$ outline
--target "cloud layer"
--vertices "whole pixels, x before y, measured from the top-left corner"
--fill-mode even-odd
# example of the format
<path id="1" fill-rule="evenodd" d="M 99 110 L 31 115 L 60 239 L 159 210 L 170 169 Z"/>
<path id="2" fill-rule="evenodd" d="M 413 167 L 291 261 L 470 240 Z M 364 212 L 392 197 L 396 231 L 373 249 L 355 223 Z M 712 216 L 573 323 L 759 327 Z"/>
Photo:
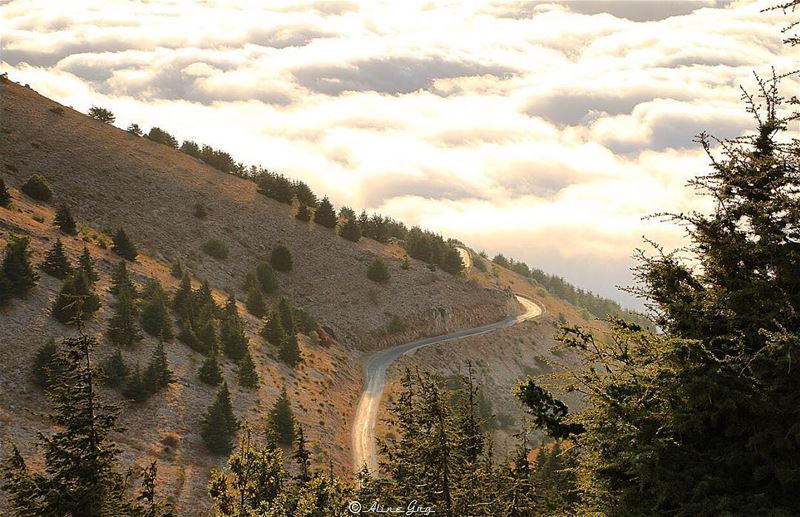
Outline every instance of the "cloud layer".
<path id="1" fill-rule="evenodd" d="M 704 206 L 684 186 L 687 179 L 706 170 L 706 159 L 691 139 L 703 129 L 725 138 L 739 135 L 751 125 L 740 103 L 739 85 L 752 86 L 752 74 L 794 69 L 789 50 L 781 45 L 781 14 L 760 12 L 766 4 L 748 1 L 607 2 L 479 1 L 319 1 L 263 3 L 255 0 L 157 1 L 98 0 L 82 2 L 82 8 L 40 0 L 16 0 L 4 4 L 3 68 L 11 77 L 82 111 L 95 103 L 113 109 L 121 126 L 131 122 L 168 128 L 181 139 L 192 139 L 226 149 L 243 162 L 261 164 L 305 180 L 340 204 L 377 211 L 457 237 L 476 248 L 507 253 L 613 296 L 613 285 L 629 283 L 629 255 L 645 233 L 670 245 L 679 242 L 679 232 L 640 219 L 659 210 L 685 211 Z"/>

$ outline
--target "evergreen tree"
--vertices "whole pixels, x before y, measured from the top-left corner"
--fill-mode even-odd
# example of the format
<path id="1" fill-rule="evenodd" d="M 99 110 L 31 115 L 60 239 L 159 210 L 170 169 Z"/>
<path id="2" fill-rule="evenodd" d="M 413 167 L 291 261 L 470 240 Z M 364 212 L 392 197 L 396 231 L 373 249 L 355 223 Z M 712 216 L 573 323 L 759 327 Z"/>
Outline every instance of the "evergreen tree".
<path id="1" fill-rule="evenodd" d="M 263 292 L 269 294 L 276 292 L 278 288 L 278 280 L 271 265 L 266 262 L 260 262 L 256 268 L 256 277 Z M 289 253 L 289 258 L 290 270 L 291 268 L 291 257 Z"/>
<path id="2" fill-rule="evenodd" d="M 455 247 L 451 246 L 446 251 L 443 262 L 441 264 L 442 269 L 447 272 L 454 275 L 459 274 L 463 271 L 464 265 L 459 251 Z"/>
<path id="3" fill-rule="evenodd" d="M 136 136 L 140 137 L 144 134 L 140 127 L 137 123 L 131 123 L 126 130 L 129 133 Z"/>
<path id="4" fill-rule="evenodd" d="M 302 357 L 299 348 L 296 335 L 287 335 L 286 339 L 284 339 L 279 348 L 279 357 L 283 362 L 292 367 L 296 366 L 302 361 Z"/>
<path id="5" fill-rule="evenodd" d="M 241 360 L 247 352 L 248 340 L 245 334 L 245 325 L 238 313 L 234 296 L 230 295 L 224 309 L 220 325 L 220 340 L 224 354 L 235 361 Z"/>
<path id="6" fill-rule="evenodd" d="M 286 332 L 282 324 L 280 314 L 276 311 L 272 311 L 267 319 L 260 335 L 265 338 L 269 343 L 275 346 L 281 346 L 284 341 L 286 340 L 287 336 Z"/>
<path id="7" fill-rule="evenodd" d="M 112 355 L 102 362 L 101 366 L 101 370 L 103 374 L 103 379 L 108 386 L 113 387 L 117 387 L 123 384 L 130 373 L 122 355 L 120 350 L 116 349 Z"/>
<path id="8" fill-rule="evenodd" d="M 219 365 L 217 347 L 211 349 L 203 363 L 199 371 L 199 377 L 201 381 L 208 385 L 215 386 L 223 381 L 222 371 Z"/>
<path id="9" fill-rule="evenodd" d="M 85 274 L 88 281 L 93 284 L 95 282 L 99 280 L 99 276 L 95 269 L 95 264 L 94 260 L 86 246 L 84 246 L 81 256 L 79 258 L 79 267 Z"/>
<path id="10" fill-rule="evenodd" d="M 92 118 L 104 123 L 111 124 L 115 121 L 115 115 L 108 109 L 96 106 L 92 106 L 88 111 L 88 115 Z"/>
<path id="11" fill-rule="evenodd" d="M 269 412 L 267 420 L 267 429 L 268 435 L 274 438 L 278 444 L 287 446 L 291 446 L 294 440 L 295 434 L 295 421 L 293 413 L 285 386 L 274 406 Z"/>
<path id="12" fill-rule="evenodd" d="M 38 349 L 34 357 L 34 361 L 32 371 L 34 384 L 42 388 L 47 388 L 56 384 L 59 377 L 66 367 L 66 361 L 63 355 L 59 350 L 54 339 L 50 339 Z"/>
<path id="13" fill-rule="evenodd" d="M 201 353 L 212 355 L 213 350 L 219 351 L 219 341 L 216 323 L 213 319 L 209 319 L 203 327 L 199 331 L 197 334 L 199 349 Z"/>
<path id="14" fill-rule="evenodd" d="M 178 259 L 172 266 L 171 270 L 171 274 L 174 278 L 181 279 L 183 278 L 184 274 L 184 272 L 180 261 Z"/>
<path id="15" fill-rule="evenodd" d="M 211 451 L 218 454 L 224 454 L 229 453 L 232 448 L 232 440 L 240 425 L 233 412 L 230 396 L 227 383 L 223 383 L 214 402 L 209 408 L 205 417 L 201 425 L 201 435 Z"/>
<path id="16" fill-rule="evenodd" d="M 355 219 L 352 218 L 347 220 L 345 224 L 341 228 L 340 233 L 341 237 L 353 242 L 358 242 L 362 236 L 361 231 L 358 224 Z"/>
<path id="17" fill-rule="evenodd" d="M 136 247 L 123 229 L 119 229 L 112 238 L 112 251 L 129 261 L 135 261 L 138 254 Z"/>
<path id="18" fill-rule="evenodd" d="M 169 366 L 164 348 L 164 341 L 160 339 L 154 350 L 144 375 L 145 381 L 151 392 L 156 392 L 166 387 L 175 381 L 174 376 Z"/>
<path id="19" fill-rule="evenodd" d="M 195 313 L 195 323 L 200 323 L 205 321 L 210 318 L 214 318 L 218 316 L 220 312 L 220 309 L 213 297 L 211 288 L 207 280 L 204 280 L 198 290 L 193 293 L 193 306 Z"/>
<path id="20" fill-rule="evenodd" d="M 138 323 L 139 311 L 133 296 L 127 288 L 121 288 L 117 294 L 116 301 L 113 306 L 115 312 L 109 322 L 107 334 L 110 340 L 117 345 L 131 346 L 144 339 Z"/>
<path id="21" fill-rule="evenodd" d="M 100 403 L 91 365 L 90 351 L 97 343 L 93 338 L 82 336 L 63 341 L 64 356 L 67 366 L 49 392 L 54 407 L 49 417 L 53 425 L 51 433 L 38 435 L 44 452 L 44 468 L 38 472 L 30 471 L 15 445 L 11 447 L 10 454 L 2 466 L 2 487 L 7 493 L 10 513 L 20 516 L 75 516 L 98 517 L 116 515 L 144 515 L 144 508 L 126 494 L 126 476 L 117 469 L 118 448 L 111 440 L 111 433 L 117 428 L 116 421 L 118 408 Z"/>
<path id="22" fill-rule="evenodd" d="M 314 222 L 328 228 L 333 228 L 336 226 L 337 220 L 333 206 L 326 195 L 320 202 L 314 214 Z"/>
<path id="23" fill-rule="evenodd" d="M 39 276 L 34 270 L 30 263 L 29 238 L 26 236 L 19 236 L 11 235 L 6 247 L 4 259 L 2 267 L 2 277 L 4 277 L 9 287 L 10 296 L 20 297 L 25 295 L 31 288 L 35 286 Z"/>
<path id="24" fill-rule="evenodd" d="M 52 196 L 52 190 L 49 184 L 45 178 L 38 174 L 33 174 L 22 186 L 20 190 L 33 199 L 40 201 L 47 202 L 51 200 Z"/>
<path id="25" fill-rule="evenodd" d="M 377 258 L 369 265 L 367 272 L 367 276 L 371 281 L 382 283 L 387 282 L 390 278 L 390 274 L 388 268 L 383 260 Z"/>
<path id="26" fill-rule="evenodd" d="M 39 268 L 49 275 L 59 279 L 63 279 L 70 275 L 72 271 L 72 267 L 65 253 L 63 245 L 59 238 L 54 245 L 45 256 L 44 261 L 40 264 Z"/>
<path id="27" fill-rule="evenodd" d="M 194 299 L 191 280 L 188 274 L 184 274 L 182 278 L 181 283 L 178 289 L 175 293 L 172 300 L 172 307 L 179 319 L 185 322 L 192 322 L 194 318 L 193 305 L 193 299 Z"/>
<path id="28" fill-rule="evenodd" d="M 249 313 L 261 319 L 266 314 L 267 308 L 266 302 L 260 288 L 256 285 L 251 285 L 248 290 L 248 293 L 246 301 L 246 307 Z"/>
<path id="29" fill-rule="evenodd" d="M 307 448 L 304 430 L 302 425 L 300 423 L 296 423 L 294 435 L 294 450 L 292 454 L 292 459 L 297 463 L 299 470 L 297 477 L 297 480 L 302 483 L 308 483 L 311 479 L 311 474 L 310 469 L 311 463 L 310 459 L 311 455 Z"/>
<path id="30" fill-rule="evenodd" d="M 239 384 L 243 387 L 252 389 L 258 386 L 259 378 L 254 361 L 248 348 L 239 363 L 238 376 Z"/>
<path id="31" fill-rule="evenodd" d="M 54 303 L 52 310 L 53 316 L 59 321 L 66 324 L 75 324 L 88 318 L 101 307 L 99 296 L 95 292 L 84 271 L 79 270 L 67 279 L 64 283 L 61 290 Z"/>
<path id="32" fill-rule="evenodd" d="M 54 223 L 64 233 L 70 235 L 77 235 L 77 227 L 76 222 L 71 213 L 68 206 L 64 204 L 61 204 L 56 212 Z"/>
<path id="33" fill-rule="evenodd" d="M 127 261 L 121 260 L 117 265 L 112 273 L 111 280 L 112 287 L 108 290 L 114 295 L 118 297 L 121 290 L 125 291 L 134 299 L 138 297 L 138 292 L 130 277 L 127 267 Z"/>
<path id="34" fill-rule="evenodd" d="M 298 210 L 295 216 L 299 221 L 307 222 L 311 220 L 311 213 L 309 209 L 305 204 L 301 204 L 298 208 Z"/>
<path id="35" fill-rule="evenodd" d="M 173 323 L 167 307 L 168 301 L 168 297 L 160 283 L 156 278 L 150 278 L 146 283 L 141 295 L 142 299 L 141 310 L 141 324 L 144 331 L 151 335 L 170 342 L 174 337 L 174 330 Z"/>
<path id="36" fill-rule="evenodd" d="M 12 199 L 2 178 L 0 178 L 0 207 L 7 208 L 11 206 Z"/>
<path id="37" fill-rule="evenodd" d="M 281 298 L 278 307 L 278 311 L 283 328 L 288 336 L 294 336 L 297 332 L 297 328 L 295 322 L 293 308 L 285 298 Z"/>
<path id="38" fill-rule="evenodd" d="M 270 264 L 276 271 L 287 272 L 291 271 L 293 267 L 291 253 L 287 247 L 281 244 L 279 244 L 273 249 L 270 260 Z"/>
<path id="39" fill-rule="evenodd" d="M 126 398 L 135 402 L 142 402 L 148 399 L 151 394 L 151 389 L 142 373 L 138 362 L 126 379 L 122 389 L 122 393 Z"/>

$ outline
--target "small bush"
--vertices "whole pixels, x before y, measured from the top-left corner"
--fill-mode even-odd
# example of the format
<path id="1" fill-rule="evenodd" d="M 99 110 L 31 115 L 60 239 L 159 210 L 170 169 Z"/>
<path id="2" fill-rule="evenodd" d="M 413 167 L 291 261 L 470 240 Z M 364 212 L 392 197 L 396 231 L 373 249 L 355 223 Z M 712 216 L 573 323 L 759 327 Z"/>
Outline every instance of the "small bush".
<path id="1" fill-rule="evenodd" d="M 38 174 L 33 174 L 25 183 L 21 188 L 22 191 L 30 197 L 36 200 L 46 202 L 50 201 L 52 197 L 52 190 L 49 184 L 45 178 Z"/>
<path id="2" fill-rule="evenodd" d="M 396 315 L 393 315 L 389 323 L 387 324 L 386 329 L 387 333 L 393 334 L 405 331 L 407 329 L 407 325 L 401 318 Z"/>
<path id="3" fill-rule="evenodd" d="M 226 259 L 229 255 L 229 251 L 226 244 L 222 241 L 216 238 L 212 238 L 204 243 L 201 247 L 201 250 L 208 255 L 214 258 L 222 260 Z"/>
<path id="4" fill-rule="evenodd" d="M 55 114 L 62 115 L 64 112 L 64 108 L 60 106 L 49 107 L 49 111 Z"/>
<path id="5" fill-rule="evenodd" d="M 281 244 L 279 244 L 273 249 L 270 260 L 271 265 L 275 270 L 283 272 L 288 272 L 292 270 L 293 266 L 291 253 L 287 247 Z"/>
<path id="6" fill-rule="evenodd" d="M 196 218 L 202 219 L 206 219 L 208 215 L 207 209 L 205 207 L 202 203 L 196 203 L 194 206 L 194 211 L 193 213 Z"/>
<path id="7" fill-rule="evenodd" d="M 370 265 L 367 271 L 367 277 L 371 280 L 375 282 L 383 283 L 388 281 L 390 277 L 388 269 L 385 263 L 379 258 L 373 261 Z"/>

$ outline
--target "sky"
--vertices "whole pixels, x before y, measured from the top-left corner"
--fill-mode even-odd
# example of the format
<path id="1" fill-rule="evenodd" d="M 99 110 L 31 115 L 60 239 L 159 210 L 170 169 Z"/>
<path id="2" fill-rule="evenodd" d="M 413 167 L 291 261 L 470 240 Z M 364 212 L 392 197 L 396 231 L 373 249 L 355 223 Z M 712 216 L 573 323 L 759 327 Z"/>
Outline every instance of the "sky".
<path id="1" fill-rule="evenodd" d="M 658 212 L 704 210 L 710 205 L 685 186 L 691 177 L 708 172 L 708 159 L 693 138 L 703 130 L 720 137 L 737 137 L 754 125 L 742 106 L 740 86 L 754 88 L 753 72 L 764 75 L 798 68 L 797 52 L 781 44 L 782 14 L 760 12 L 768 3 L 757 1 L 566 1 L 557 3 L 527 0 L 403 1 L 119 0 L 52 1 L 2 0 L 0 60 L 9 77 L 84 113 L 92 104 L 112 109 L 121 128 L 134 121 L 146 130 L 155 125 L 172 132 L 179 140 L 190 139 L 224 149 L 246 164 L 258 164 L 307 182 L 318 194 L 328 194 L 336 205 L 376 211 L 456 238 L 491 255 L 500 252 L 634 307 L 639 303 L 614 287 L 631 284 L 632 254 L 646 236 L 670 248 L 681 245 L 683 230 L 645 217 Z M 783 85 L 789 92 L 800 89 L 795 79 Z"/>

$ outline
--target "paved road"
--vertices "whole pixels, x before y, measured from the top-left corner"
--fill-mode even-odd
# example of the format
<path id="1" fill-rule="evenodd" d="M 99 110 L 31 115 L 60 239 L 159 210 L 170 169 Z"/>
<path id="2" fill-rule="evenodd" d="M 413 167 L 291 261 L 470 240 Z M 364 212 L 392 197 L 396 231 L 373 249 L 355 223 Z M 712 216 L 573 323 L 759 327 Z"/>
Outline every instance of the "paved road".
<path id="1" fill-rule="evenodd" d="M 509 327 L 540 316 L 544 311 L 539 305 L 525 298 L 516 296 L 524 310 L 523 314 L 497 322 L 440 336 L 426 338 L 400 345 L 374 353 L 365 363 L 365 383 L 357 409 L 352 431 L 354 467 L 357 472 L 366 464 L 372 473 L 376 473 L 378 468 L 375 437 L 375 428 L 378 411 L 387 380 L 386 373 L 389 366 L 396 360 L 402 356 L 423 347 L 452 341 L 471 336 L 483 335 L 499 329 Z"/>

